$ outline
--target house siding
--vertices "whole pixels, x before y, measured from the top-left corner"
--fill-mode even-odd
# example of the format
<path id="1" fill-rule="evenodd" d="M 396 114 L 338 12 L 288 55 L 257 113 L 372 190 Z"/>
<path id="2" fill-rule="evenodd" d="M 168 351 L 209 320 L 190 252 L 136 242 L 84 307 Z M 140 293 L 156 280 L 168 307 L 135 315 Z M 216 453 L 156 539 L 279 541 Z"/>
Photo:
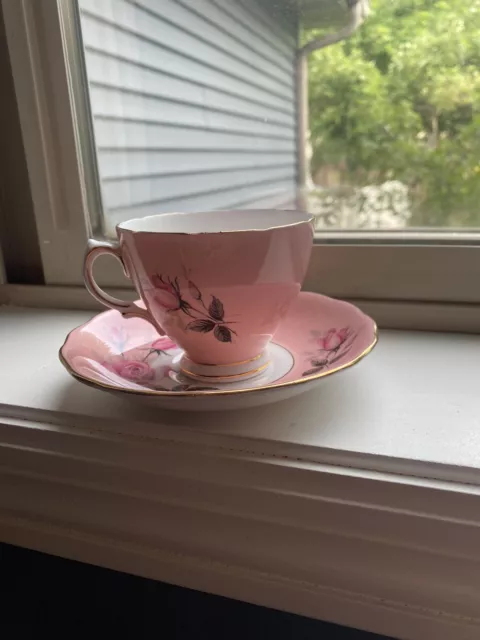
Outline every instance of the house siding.
<path id="1" fill-rule="evenodd" d="M 292 200 L 296 185 L 295 54 L 298 30 L 295 14 L 276 10 L 268 11 L 269 0 L 79 0 L 83 41 L 106 227 L 110 231 L 117 222 L 133 217 L 177 210 L 187 211 L 255 206 L 281 206 Z"/>

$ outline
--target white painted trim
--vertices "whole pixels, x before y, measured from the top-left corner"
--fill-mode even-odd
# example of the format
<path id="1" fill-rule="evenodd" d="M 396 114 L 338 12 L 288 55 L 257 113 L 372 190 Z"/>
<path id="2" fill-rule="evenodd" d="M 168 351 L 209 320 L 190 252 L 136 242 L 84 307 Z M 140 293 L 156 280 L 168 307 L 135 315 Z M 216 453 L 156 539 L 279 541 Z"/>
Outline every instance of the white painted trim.
<path id="1" fill-rule="evenodd" d="M 46 282 L 69 283 L 78 274 L 88 234 L 83 194 L 81 165 L 71 101 L 71 85 L 67 69 L 59 3 L 55 0 L 51 2 L 33 2 L 29 0 L 2 0 L 3 12 L 24 144 L 40 243 L 40 247 Z"/>
<path id="2" fill-rule="evenodd" d="M 364 235 L 366 241 L 362 244 L 317 244 L 313 250 L 304 288 L 321 292 L 331 296 L 342 298 L 387 301 L 397 301 L 468 304 L 478 304 L 480 300 L 480 288 L 473 285 L 472 274 L 480 273 L 480 252 L 478 246 L 397 243 L 393 244 L 368 243 L 368 234 Z"/>
<path id="3" fill-rule="evenodd" d="M 94 421 L 72 424 L 70 416 L 57 414 L 56 424 L 5 417 L 0 419 L 0 536 L 2 540 L 79 560 L 304 615 L 411 640 L 477 639 L 480 632 L 480 586 L 478 537 L 480 489 L 470 485 L 355 469 L 354 455 L 349 467 L 333 466 L 305 459 L 274 455 L 266 442 L 260 445 L 243 438 L 226 448 L 222 438 L 205 442 L 201 435 L 175 438 L 161 431 L 153 437 L 117 434 L 114 426 Z"/>
<path id="4" fill-rule="evenodd" d="M 366 313 L 375 319 L 379 328 L 409 330 L 445 331 L 480 333 L 480 314 L 476 304 L 446 304 L 431 302 L 415 302 L 388 300 L 372 300 L 349 298 L 350 302 L 357 305 Z M 99 311 L 106 309 L 91 297 L 83 286 L 48 286 L 26 285 L 0 285 L 0 304 L 38 308 L 56 308 Z M 108 288 L 109 294 L 125 300 L 134 300 L 137 296 L 132 288 Z"/>

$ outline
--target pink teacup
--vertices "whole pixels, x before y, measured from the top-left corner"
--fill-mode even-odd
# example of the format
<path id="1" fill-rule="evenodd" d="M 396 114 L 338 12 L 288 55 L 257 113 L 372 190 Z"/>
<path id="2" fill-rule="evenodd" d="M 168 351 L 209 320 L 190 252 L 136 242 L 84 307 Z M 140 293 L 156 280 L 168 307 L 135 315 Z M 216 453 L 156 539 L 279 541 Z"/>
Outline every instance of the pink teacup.
<path id="1" fill-rule="evenodd" d="M 118 244 L 89 240 L 84 266 L 84 275 L 87 288 L 94 298 L 127 317 L 138 316 L 151 322 L 161 335 L 165 334 L 185 351 L 179 365 L 185 374 L 198 379 L 236 380 L 255 375 L 268 366 L 267 346 L 290 306 L 298 295 L 309 262 L 313 233 L 310 215 L 295 211 L 260 210 L 162 214 L 131 220 L 117 225 Z M 95 281 L 92 272 L 93 262 L 100 254 L 112 254 L 121 261 L 127 276 L 131 279 L 145 306 L 113 298 L 101 290 Z"/>

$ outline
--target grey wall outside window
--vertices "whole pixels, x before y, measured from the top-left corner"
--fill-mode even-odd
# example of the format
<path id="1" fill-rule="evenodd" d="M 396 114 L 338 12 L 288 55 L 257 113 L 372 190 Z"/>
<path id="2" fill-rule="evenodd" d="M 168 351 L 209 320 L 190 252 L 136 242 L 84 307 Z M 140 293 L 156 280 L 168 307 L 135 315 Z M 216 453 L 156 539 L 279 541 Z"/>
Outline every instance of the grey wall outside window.
<path id="1" fill-rule="evenodd" d="M 287 206 L 294 199 L 297 175 L 295 57 L 298 41 L 298 16 L 288 3 L 258 0 L 79 0 L 83 39 L 106 228 L 110 232 L 117 222 L 133 217 L 178 210 L 183 211 L 264 206 Z"/>

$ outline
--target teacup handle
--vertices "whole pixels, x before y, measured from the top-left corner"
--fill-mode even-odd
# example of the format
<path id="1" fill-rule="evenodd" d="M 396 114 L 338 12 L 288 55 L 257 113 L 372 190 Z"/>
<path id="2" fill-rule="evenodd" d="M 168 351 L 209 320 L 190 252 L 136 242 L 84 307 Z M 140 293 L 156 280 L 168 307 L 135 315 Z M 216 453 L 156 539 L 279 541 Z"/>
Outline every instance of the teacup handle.
<path id="1" fill-rule="evenodd" d="M 128 302 L 112 296 L 102 290 L 96 282 L 93 275 L 93 266 L 96 258 L 102 255 L 111 255 L 118 259 L 122 265 L 123 270 L 126 276 L 130 278 L 130 275 L 124 261 L 120 245 L 116 242 L 97 241 L 93 239 L 88 239 L 87 248 L 84 261 L 84 278 L 86 287 L 90 294 L 100 303 L 110 308 L 119 311 L 125 318 L 134 317 L 139 317 L 150 322 L 161 335 L 164 335 L 164 331 L 155 323 L 149 311 L 140 307 L 134 302 Z"/>

